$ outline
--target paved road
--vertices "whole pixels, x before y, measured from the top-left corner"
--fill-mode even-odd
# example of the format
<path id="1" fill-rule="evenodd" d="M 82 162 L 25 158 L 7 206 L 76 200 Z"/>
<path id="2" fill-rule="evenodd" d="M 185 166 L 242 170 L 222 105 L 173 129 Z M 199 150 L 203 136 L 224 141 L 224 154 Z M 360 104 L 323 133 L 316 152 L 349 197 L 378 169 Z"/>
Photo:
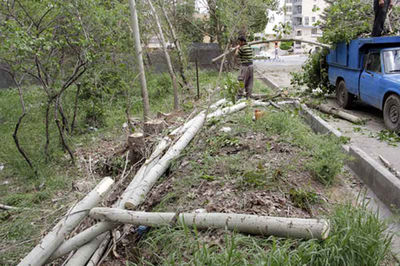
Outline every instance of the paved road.
<path id="1" fill-rule="evenodd" d="M 256 60 L 254 64 L 256 69 L 265 75 L 271 80 L 278 85 L 282 87 L 290 87 L 290 83 L 291 77 L 290 72 L 296 72 L 301 71 L 301 66 L 308 57 L 304 55 L 292 55 L 290 56 L 281 56 L 280 60 L 274 61 L 276 60 Z"/>
<path id="2" fill-rule="evenodd" d="M 350 137 L 352 142 L 369 154 L 373 158 L 382 163 L 378 157 L 380 155 L 390 162 L 399 172 L 400 170 L 400 143 L 398 143 L 398 147 L 391 145 L 384 141 L 379 141 L 377 137 L 380 131 L 385 129 L 382 116 L 382 112 L 374 108 L 358 102 L 351 110 L 347 110 L 345 111 L 360 117 L 368 119 L 365 125 L 355 125 L 349 122 L 339 119 L 330 118 L 324 117 L 334 128 L 338 129 L 346 136 Z M 275 83 L 281 87 L 290 87 L 290 72 L 301 71 L 301 65 L 306 61 L 307 57 L 303 55 L 294 55 L 292 56 L 281 56 L 282 61 L 281 62 L 261 60 L 255 62 L 255 67 L 262 73 Z M 337 106 L 335 100 L 329 99 L 328 101 L 330 105 Z"/>

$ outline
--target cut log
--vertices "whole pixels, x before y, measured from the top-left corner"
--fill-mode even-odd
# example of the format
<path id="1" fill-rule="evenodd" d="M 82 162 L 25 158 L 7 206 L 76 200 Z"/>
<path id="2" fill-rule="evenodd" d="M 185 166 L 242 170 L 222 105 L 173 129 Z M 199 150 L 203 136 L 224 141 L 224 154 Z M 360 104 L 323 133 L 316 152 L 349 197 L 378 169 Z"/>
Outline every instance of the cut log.
<path id="1" fill-rule="evenodd" d="M 47 262 L 49 262 L 59 257 L 63 256 L 76 249 L 82 246 L 96 238 L 99 235 L 103 233 L 111 230 L 117 226 L 117 224 L 109 222 L 102 222 L 94 225 L 83 231 L 71 238 L 67 240 L 63 243 L 59 247 L 53 254 Z"/>
<path id="2" fill-rule="evenodd" d="M 300 238 L 309 239 L 315 238 L 325 240 L 329 234 L 330 228 L 329 221 L 322 219 L 313 219 L 291 218 L 263 216 L 242 214 L 224 213 L 181 213 L 178 220 L 188 226 L 196 226 L 197 229 L 227 229 L 250 234 L 272 235 L 280 237 Z M 91 218 L 100 219 L 127 224 L 155 226 L 169 225 L 175 219 L 176 213 L 157 213 L 139 212 L 108 208 L 93 208 L 90 213 Z"/>
<path id="3" fill-rule="evenodd" d="M 220 117 L 224 115 L 233 113 L 241 110 L 247 107 L 247 103 L 245 102 L 241 102 L 237 104 L 232 106 L 221 109 L 219 109 L 214 112 L 207 115 L 207 120 L 214 118 Z"/>
<path id="4" fill-rule="evenodd" d="M 130 135 L 129 134 L 128 139 L 129 157 L 129 161 L 133 164 L 141 160 L 145 155 L 145 143 L 144 134 L 142 133 L 134 133 Z"/>
<path id="5" fill-rule="evenodd" d="M 107 247 L 111 237 L 109 232 L 106 233 L 102 235 L 106 235 L 104 237 L 104 239 L 99 246 L 97 250 L 96 250 L 91 258 L 87 264 L 87 266 L 97 266 L 103 255 Z"/>
<path id="6" fill-rule="evenodd" d="M 79 202 L 69 211 L 65 217 L 60 220 L 57 224 L 42 240 L 18 265 L 41 265 L 45 263 L 47 259 L 51 256 L 64 240 L 67 235 L 88 215 L 90 209 L 98 205 L 107 194 L 115 182 L 109 177 L 105 177 L 86 197 Z"/>
<path id="7" fill-rule="evenodd" d="M 340 109 L 330 106 L 321 104 L 321 105 L 316 106 L 317 109 L 325 113 L 333 115 L 341 118 L 356 124 L 359 124 L 363 122 L 364 120 L 356 116 L 345 112 L 340 110 Z"/>
<path id="8" fill-rule="evenodd" d="M 143 130 L 146 136 L 155 135 L 157 135 L 161 133 L 165 128 L 165 123 L 163 120 L 159 119 L 155 119 L 155 120 L 148 121 L 143 124 Z"/>
<path id="9" fill-rule="evenodd" d="M 210 104 L 210 109 L 215 109 L 221 106 L 222 105 L 226 104 L 227 103 L 229 102 L 224 98 L 222 99 L 211 105 Z"/>
<path id="10" fill-rule="evenodd" d="M 166 171 L 170 164 L 173 159 L 175 159 L 194 137 L 200 129 L 204 123 L 206 115 L 205 115 L 204 111 L 195 117 L 191 127 L 187 129 L 187 130 L 177 142 L 174 146 L 170 147 L 164 156 L 152 168 L 149 172 L 143 179 L 133 194 L 129 196 L 128 200 L 124 203 L 124 207 L 128 209 L 132 209 L 136 208 L 139 204 L 143 202 L 147 194 L 151 188 L 162 174 Z"/>
<path id="11" fill-rule="evenodd" d="M 89 260 L 94 252 L 98 249 L 103 240 L 106 236 L 108 232 L 97 237 L 92 241 L 83 246 L 79 249 L 75 253 L 70 259 L 67 263 L 66 266 L 73 266 L 86 265 L 86 264 Z"/>
<path id="12" fill-rule="evenodd" d="M 81 232 L 80 233 L 64 242 L 54 253 L 49 261 L 53 260 L 56 258 L 63 256 L 76 249 L 93 240 L 97 236 L 114 228 L 119 225 L 109 222 L 100 222 L 89 228 Z M 163 153 L 168 147 L 171 144 L 172 140 L 171 138 L 167 136 L 162 139 L 155 149 L 153 153 L 150 157 L 142 166 L 138 171 L 126 189 L 121 196 L 121 200 L 112 206 L 118 208 L 123 208 L 126 201 L 131 194 L 137 189 L 138 185 L 143 177 L 145 172 L 150 169 L 156 164 L 157 164 Z M 178 136 L 186 131 L 193 123 L 197 119 L 197 115 L 196 117 L 192 119 L 183 125 L 175 129 L 170 135 L 173 136 Z"/>

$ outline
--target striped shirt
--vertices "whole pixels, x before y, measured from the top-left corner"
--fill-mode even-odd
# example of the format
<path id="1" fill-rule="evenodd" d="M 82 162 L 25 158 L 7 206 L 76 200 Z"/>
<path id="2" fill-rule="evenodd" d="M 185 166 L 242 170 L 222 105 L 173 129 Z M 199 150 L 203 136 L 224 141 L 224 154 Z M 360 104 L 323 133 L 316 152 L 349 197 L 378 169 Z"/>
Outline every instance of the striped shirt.
<path id="1" fill-rule="evenodd" d="M 251 48 L 247 43 L 239 48 L 238 57 L 240 61 L 241 64 L 248 64 L 253 62 L 253 52 Z"/>

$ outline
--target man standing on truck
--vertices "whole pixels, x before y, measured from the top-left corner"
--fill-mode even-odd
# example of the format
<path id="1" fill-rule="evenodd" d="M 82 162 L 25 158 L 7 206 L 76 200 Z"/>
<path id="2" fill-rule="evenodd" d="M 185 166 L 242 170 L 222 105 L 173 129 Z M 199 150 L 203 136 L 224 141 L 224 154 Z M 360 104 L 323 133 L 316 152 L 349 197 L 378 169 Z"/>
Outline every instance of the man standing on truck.
<path id="1" fill-rule="evenodd" d="M 246 38 L 243 36 L 238 37 L 239 45 L 236 49 L 235 54 L 239 60 L 240 64 L 240 73 L 238 77 L 239 85 L 240 83 L 239 90 L 239 96 L 243 96 L 245 88 L 246 97 L 248 100 L 251 96 L 253 85 L 253 52 L 251 48 L 247 43 Z"/>
<path id="2" fill-rule="evenodd" d="M 373 37 L 377 37 L 382 36 L 382 35 L 384 31 L 384 25 L 386 18 L 388 10 L 392 8 L 393 6 L 392 0 L 374 0 L 374 13 L 375 15 L 373 27 L 372 34 Z"/>

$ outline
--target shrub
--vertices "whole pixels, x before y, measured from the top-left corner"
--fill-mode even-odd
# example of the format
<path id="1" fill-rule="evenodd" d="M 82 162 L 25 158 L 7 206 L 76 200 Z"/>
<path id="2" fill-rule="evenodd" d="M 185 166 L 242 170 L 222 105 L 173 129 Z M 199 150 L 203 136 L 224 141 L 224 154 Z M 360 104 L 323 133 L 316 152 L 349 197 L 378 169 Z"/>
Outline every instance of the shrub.
<path id="1" fill-rule="evenodd" d="M 289 50 L 293 45 L 293 41 L 289 41 L 291 42 L 281 42 L 280 47 L 281 50 Z"/>

